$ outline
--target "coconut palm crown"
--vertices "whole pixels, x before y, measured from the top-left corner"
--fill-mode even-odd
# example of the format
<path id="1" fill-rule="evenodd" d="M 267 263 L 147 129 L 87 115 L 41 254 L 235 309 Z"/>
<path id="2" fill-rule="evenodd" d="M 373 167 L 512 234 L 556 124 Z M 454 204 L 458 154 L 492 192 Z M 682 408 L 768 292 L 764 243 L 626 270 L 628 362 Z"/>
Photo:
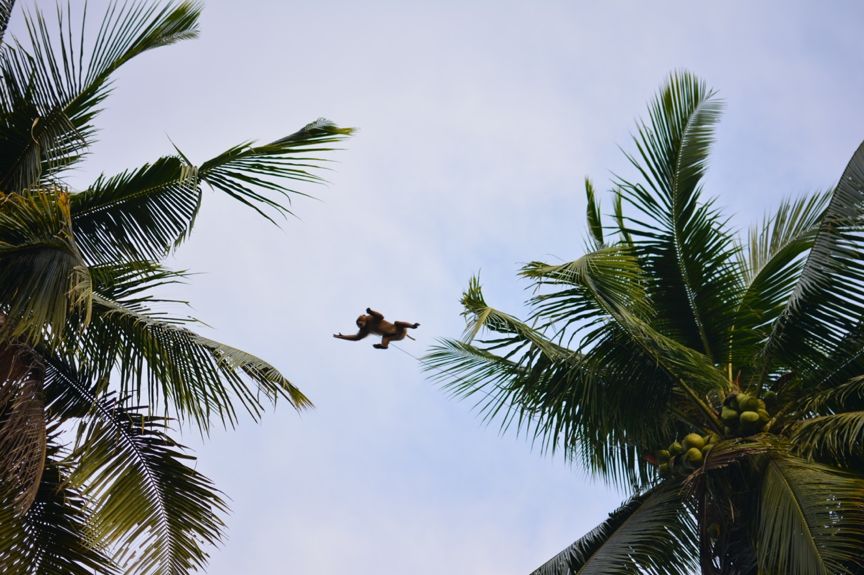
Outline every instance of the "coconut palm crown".
<path id="1" fill-rule="evenodd" d="M 702 184 L 721 103 L 701 81 L 687 73 L 676 73 L 664 84 L 634 136 L 635 151 L 628 155 L 637 177 L 613 181 L 611 214 L 604 220 L 591 182 L 586 180 L 589 249 L 582 257 L 565 264 L 528 263 L 519 274 L 535 286 L 525 321 L 487 305 L 476 277 L 462 296 L 468 326 L 463 340 L 443 340 L 424 357 L 425 366 L 457 396 L 475 398 L 482 413 L 526 433 L 544 449 L 561 452 L 591 472 L 633 494 L 608 519 L 535 571 L 535 575 L 606 574 L 816 575 L 864 573 L 864 146 L 856 151 L 836 186 L 828 192 L 785 201 L 740 241 L 712 201 L 703 199 Z"/>
<path id="2" fill-rule="evenodd" d="M 280 397 L 299 410 L 310 405 L 309 400 L 272 365 L 248 353 L 194 333 L 195 321 L 160 298 L 160 287 L 183 280 L 186 274 L 162 266 L 166 257 L 188 237 L 206 191 L 225 194 L 273 221 L 287 213 L 293 183 L 315 182 L 321 154 L 352 132 L 321 119 L 269 144 L 241 143 L 204 162 L 195 163 L 178 150 L 134 169 L 99 178 L 84 190 L 72 191 L 62 178 L 82 162 L 95 136 L 94 120 L 109 93 L 114 72 L 141 53 L 196 36 L 200 7 L 195 1 L 157 5 L 141 2 L 112 3 L 93 27 L 69 5 L 57 7 L 52 24 L 38 9 L 24 16 L 23 39 L 6 35 L 14 1 L 0 0 L 0 570 L 5 574 L 181 574 L 205 568 L 209 547 L 223 540 L 225 500 L 213 483 L 194 468 L 194 458 L 171 437 L 172 421 L 206 432 L 214 424 L 232 426 L 243 411 L 256 418 Z"/>

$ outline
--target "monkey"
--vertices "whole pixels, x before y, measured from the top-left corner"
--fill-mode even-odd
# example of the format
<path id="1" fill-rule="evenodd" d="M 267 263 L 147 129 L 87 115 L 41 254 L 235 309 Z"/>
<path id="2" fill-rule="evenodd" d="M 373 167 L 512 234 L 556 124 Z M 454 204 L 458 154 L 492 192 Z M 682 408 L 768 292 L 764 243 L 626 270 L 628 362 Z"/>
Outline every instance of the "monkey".
<path id="1" fill-rule="evenodd" d="M 352 341 L 357 341 L 366 337 L 370 334 L 382 335 L 382 339 L 380 343 L 373 344 L 373 347 L 379 349 L 387 349 L 391 341 L 399 341 L 406 337 L 412 337 L 407 334 L 407 328 L 415 329 L 419 327 L 419 323 L 411 323 L 403 321 L 397 321 L 393 323 L 384 320 L 384 316 L 379 312 L 375 311 L 370 308 L 366 308 L 366 315 L 359 316 L 356 321 L 359 331 L 354 335 L 333 334 L 334 338 Z"/>

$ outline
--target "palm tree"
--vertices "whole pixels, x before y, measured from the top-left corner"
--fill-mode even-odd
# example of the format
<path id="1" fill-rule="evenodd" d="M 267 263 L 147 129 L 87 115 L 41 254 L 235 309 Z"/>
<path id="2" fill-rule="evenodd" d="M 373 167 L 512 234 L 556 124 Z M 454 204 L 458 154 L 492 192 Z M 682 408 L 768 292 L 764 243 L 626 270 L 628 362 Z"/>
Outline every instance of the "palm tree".
<path id="1" fill-rule="evenodd" d="M 528 263 L 519 274 L 535 285 L 525 322 L 487 305 L 476 277 L 462 296 L 468 326 L 464 339 L 440 341 L 424 359 L 425 366 L 457 396 L 475 397 L 482 412 L 524 432 L 546 450 L 559 450 L 597 476 L 627 490 L 632 495 L 601 524 L 536 570 L 534 574 L 767 574 L 798 575 L 864 573 L 864 147 L 858 148 L 837 185 L 828 192 L 786 201 L 740 242 L 712 202 L 702 199 L 702 180 L 721 107 L 713 92 L 687 72 L 673 75 L 649 107 L 649 120 L 638 125 L 631 162 L 638 177 L 614 180 L 610 221 L 604 221 L 591 182 L 587 180 L 589 248 L 584 256 L 565 264 Z"/>
<path id="2" fill-rule="evenodd" d="M 14 1 L 0 2 L 0 318 L 0 570 L 7 574 L 182 574 L 205 567 L 208 547 L 223 540 L 225 501 L 212 482 L 194 469 L 192 455 L 171 437 L 171 421 L 184 422 L 205 432 L 214 424 L 233 426 L 242 410 L 256 417 L 280 397 L 299 410 L 311 405 L 308 399 L 273 366 L 250 354 L 192 332 L 194 320 L 171 309 L 159 295 L 161 286 L 183 280 L 184 273 L 163 268 L 163 259 L 189 236 L 206 187 L 227 195 L 272 221 L 288 212 L 289 182 L 318 182 L 312 171 L 330 146 L 352 132 L 322 119 L 267 145 L 241 144 L 197 165 L 179 151 L 118 175 L 100 177 L 84 190 L 73 194 L 62 177 L 80 163 L 95 137 L 94 120 L 109 91 L 113 72 L 144 51 L 196 36 L 200 7 L 196 2 L 172 2 L 159 7 L 137 2 L 110 5 L 90 43 L 84 35 L 90 22 L 73 23 L 71 4 L 57 9 L 55 28 L 38 10 L 24 17 L 24 39 L 3 42 Z"/>

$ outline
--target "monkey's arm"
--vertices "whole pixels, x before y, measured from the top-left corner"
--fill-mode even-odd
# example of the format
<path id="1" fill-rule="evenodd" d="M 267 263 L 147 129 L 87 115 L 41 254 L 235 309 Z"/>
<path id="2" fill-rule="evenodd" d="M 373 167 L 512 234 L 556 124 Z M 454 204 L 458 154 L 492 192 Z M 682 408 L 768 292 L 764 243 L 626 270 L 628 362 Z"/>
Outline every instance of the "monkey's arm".
<path id="1" fill-rule="evenodd" d="M 369 330 L 360 329 L 357 334 L 353 335 L 344 335 L 340 333 L 332 335 L 334 336 L 332 337 L 345 340 L 350 341 L 356 341 L 360 340 L 364 338 L 369 334 Z"/>
<path id="2" fill-rule="evenodd" d="M 380 320 L 384 318 L 383 314 L 372 309 L 367 307 L 366 310 L 367 313 Z"/>

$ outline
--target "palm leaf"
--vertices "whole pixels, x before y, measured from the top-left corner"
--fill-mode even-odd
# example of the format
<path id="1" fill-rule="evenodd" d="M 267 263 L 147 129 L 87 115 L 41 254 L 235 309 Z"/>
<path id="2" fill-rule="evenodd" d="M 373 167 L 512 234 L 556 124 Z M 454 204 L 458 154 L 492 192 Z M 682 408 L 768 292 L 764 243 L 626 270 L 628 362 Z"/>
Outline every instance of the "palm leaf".
<path id="1" fill-rule="evenodd" d="M 55 34 L 40 11 L 24 17 L 30 48 L 17 44 L 13 47 L 5 46 L 0 54 L 0 110 L 3 114 L 0 134 L 0 185 L 4 190 L 18 191 L 42 181 L 47 181 L 80 160 L 93 138 L 95 131 L 91 122 L 98 111 L 97 107 L 108 94 L 110 76 L 122 65 L 145 51 L 196 36 L 200 8 L 193 2 L 173 3 L 160 7 L 140 2 L 109 5 L 90 49 L 84 49 L 84 30 L 88 23 L 83 16 L 79 30 L 72 25 L 71 6 L 57 12 L 57 29 Z"/>
<path id="2" fill-rule="evenodd" d="M 121 395 L 133 395 L 138 403 L 148 403 L 155 410 L 170 409 L 172 414 L 184 420 L 190 418 L 207 429 L 213 416 L 232 426 L 236 420 L 237 401 L 256 419 L 267 405 L 282 397 L 299 410 L 311 405 L 308 399 L 272 365 L 251 354 L 192 332 L 186 327 L 197 322 L 192 318 L 152 307 L 167 303 L 181 303 L 155 297 L 150 290 L 163 284 L 178 281 L 184 277 L 183 272 L 173 272 L 147 262 L 134 262 L 91 268 L 94 290 L 91 320 L 85 329 L 67 330 L 63 348 L 47 351 L 46 356 L 58 355 L 67 363 L 85 366 L 94 379 L 103 379 L 116 376 Z M 72 317 L 71 324 L 79 325 L 78 318 Z"/>
<path id="3" fill-rule="evenodd" d="M 202 164 L 198 170 L 198 177 L 215 189 L 226 193 L 233 198 L 250 207 L 266 218 L 273 220 L 264 209 L 269 209 L 279 213 L 290 213 L 277 197 L 290 200 L 289 194 L 303 194 L 285 185 L 282 180 L 313 182 L 324 181 L 308 170 L 326 161 L 315 155 L 333 150 L 331 144 L 338 142 L 353 133 L 353 128 L 340 128 L 328 120 L 322 118 L 305 126 L 300 130 L 290 135 L 262 146 L 243 144 L 232 148 L 220 155 Z M 277 199 L 273 199 L 261 193 L 259 189 L 275 193 Z"/>
<path id="4" fill-rule="evenodd" d="M 739 369 L 746 369 L 753 364 L 754 360 L 768 336 L 772 325 L 781 312 L 793 289 L 805 262 L 804 254 L 811 248 L 830 196 L 826 194 L 816 194 L 791 201 L 783 201 L 773 216 L 765 219 L 761 226 L 752 228 L 750 233 L 746 259 L 742 256 L 740 266 L 744 273 L 746 285 L 736 311 L 730 347 L 730 362 Z"/>
<path id="5" fill-rule="evenodd" d="M 716 418 L 714 413 L 690 388 L 713 390 L 724 387 L 726 379 L 698 353 L 654 332 L 639 316 L 649 313 L 639 293 L 639 269 L 622 248 L 612 246 L 590 253 L 578 261 L 553 267 L 538 263 L 528 264 L 522 273 L 544 285 L 572 287 L 532 299 L 539 328 L 551 328 L 560 318 L 590 326 L 578 353 L 546 338 L 543 333 L 487 305 L 477 278 L 473 278 L 462 299 L 468 322 L 465 337 L 472 340 L 483 327 L 499 337 L 482 341 L 480 349 L 446 342 L 424 358 L 425 367 L 463 397 L 483 389 L 481 410 L 488 420 L 501 415 L 504 427 L 513 423 L 539 441 L 544 450 L 563 447 L 566 455 L 581 459 L 589 470 L 615 482 L 639 486 L 650 480 L 655 470 L 644 459 L 644 453 L 654 451 L 661 441 L 674 434 L 675 421 L 700 421 L 703 413 Z"/>
<path id="6" fill-rule="evenodd" d="M 822 414 L 846 411 L 864 407 L 864 376 L 858 376 L 838 385 L 833 386 L 827 389 L 816 389 L 798 397 L 795 407 L 795 411 L 806 414 Z"/>
<path id="7" fill-rule="evenodd" d="M 51 441 L 48 450 L 48 460 L 33 504 L 23 516 L 15 515 L 14 506 L 5 502 L 0 507 L 0 562 L 6 575 L 89 575 L 96 573 L 107 575 L 121 574 L 120 570 L 108 555 L 94 544 L 89 525 L 91 519 L 87 501 L 81 492 L 70 485 L 58 457 L 59 451 L 55 442 Z"/>
<path id="8" fill-rule="evenodd" d="M 271 365 L 253 355 L 196 334 L 171 319 L 165 319 L 95 295 L 92 322 L 76 343 L 83 350 L 85 361 L 96 373 L 105 374 L 117 367 L 121 394 L 133 394 L 138 401 L 145 400 L 156 409 L 170 406 L 180 419 L 190 418 L 206 429 L 212 416 L 218 416 L 226 425 L 236 422 L 235 397 L 248 413 L 257 419 L 266 404 L 282 396 L 298 410 L 311 405 L 306 397 Z M 251 387 L 244 378 L 251 380 Z"/>
<path id="9" fill-rule="evenodd" d="M 73 364 L 61 357 L 45 354 L 39 358 L 44 367 L 44 399 L 46 416 L 51 420 L 63 423 L 80 420 L 91 416 L 98 406 L 98 399 L 108 389 L 108 378 L 95 378 L 82 366 Z"/>
<path id="10" fill-rule="evenodd" d="M 692 553 L 697 537 L 695 524 L 691 515 L 673 486 L 664 486 L 643 494 L 635 495 L 610 514 L 608 519 L 534 571 L 531 575 L 631 575 L 638 572 L 653 575 L 684 575 L 696 566 Z"/>
<path id="11" fill-rule="evenodd" d="M 593 327 L 581 341 L 580 348 L 585 349 L 603 342 L 609 343 L 613 337 L 623 345 L 636 346 L 650 359 L 665 370 L 675 385 L 699 390 L 704 393 L 725 388 L 727 383 L 723 374 L 716 369 L 705 356 L 656 331 L 652 326 L 653 316 L 644 287 L 645 275 L 628 249 L 618 246 L 611 246 L 587 254 L 574 262 L 554 266 L 534 261 L 523 268 L 521 275 L 536 280 L 538 289 L 545 286 L 570 286 L 576 289 L 565 289 L 537 296 L 531 302 L 535 309 L 534 317 L 549 326 L 567 317 L 567 323 L 582 322 L 584 327 Z"/>
<path id="12" fill-rule="evenodd" d="M 435 373 L 434 378 L 444 382 L 446 388 L 459 397 L 478 397 L 477 406 L 488 422 L 500 416 L 502 428 L 513 426 L 529 435 L 545 450 L 563 449 L 565 456 L 582 459 L 586 466 L 600 476 L 629 485 L 642 485 L 650 479 L 652 472 L 643 458 L 644 453 L 655 449 L 657 441 L 671 432 L 669 418 L 656 415 L 668 413 L 670 386 L 663 387 L 663 381 L 669 382 L 652 357 L 648 358 L 632 342 L 614 346 L 617 352 L 630 354 L 623 364 L 608 361 L 607 348 L 597 345 L 585 356 L 547 339 L 541 332 L 487 305 L 478 280 L 474 277 L 462 298 L 468 323 L 466 339 L 473 340 L 484 327 L 495 337 L 479 341 L 478 345 L 444 340 L 423 358 L 424 368 Z M 627 339 L 614 329 L 604 324 L 597 328 Z M 627 370 L 614 370 L 615 365 L 628 365 Z"/>
<path id="13" fill-rule="evenodd" d="M 634 241 L 628 229 L 623 210 L 623 201 L 624 195 L 620 187 L 614 188 L 613 203 L 613 212 L 620 243 L 631 249 L 634 249 Z"/>
<path id="14" fill-rule="evenodd" d="M 0 0 L 0 45 L 2 45 L 11 15 L 13 9 L 15 4 L 15 0 Z"/>
<path id="15" fill-rule="evenodd" d="M 585 186 L 587 201 L 587 221 L 591 236 L 595 249 L 604 245 L 603 228 L 600 213 L 599 203 L 596 198 L 593 185 L 589 178 L 585 178 Z"/>
<path id="16" fill-rule="evenodd" d="M 323 163 L 315 154 L 332 150 L 327 146 L 353 133 L 351 129 L 341 128 L 322 120 L 308 125 L 292 135 L 263 146 L 245 144 L 234 147 L 197 167 L 190 164 L 185 156 L 165 157 L 133 171 L 128 171 L 109 178 L 101 177 L 86 190 L 72 196 L 72 215 L 74 228 L 82 249 L 89 261 L 103 263 L 118 260 L 161 259 L 189 235 L 201 203 L 203 182 L 245 204 L 273 221 L 268 211 L 277 214 L 288 213 L 287 207 L 279 200 L 286 199 L 290 204 L 290 194 L 304 194 L 285 185 L 282 181 L 319 182 L 320 178 L 309 171 Z"/>
<path id="17" fill-rule="evenodd" d="M 856 572 L 864 566 L 864 559 L 861 554 L 861 542 L 864 537 L 864 480 L 828 467 L 789 457 L 776 457 L 768 463 L 762 478 L 761 501 L 759 512 L 759 539 L 757 544 L 760 572 L 794 575 L 813 575 Z"/>
<path id="18" fill-rule="evenodd" d="M 818 416 L 806 419 L 795 425 L 791 435 L 791 439 L 798 453 L 805 457 L 820 456 L 836 462 L 847 462 L 853 457 L 864 458 L 864 411 L 856 411 Z"/>
<path id="19" fill-rule="evenodd" d="M 164 418 L 145 415 L 136 408 L 126 407 L 108 396 L 97 400 L 91 419 L 80 430 L 76 449 L 72 456 L 79 462 L 73 478 L 95 502 L 94 530 L 98 539 L 112 542 L 117 551 L 118 562 L 131 574 L 174 575 L 204 568 L 208 558 L 201 544 L 214 545 L 221 542 L 224 525 L 219 515 L 224 514 L 227 508 L 219 493 L 208 479 L 185 463 L 195 459 L 165 433 L 168 421 Z M 84 385 L 71 383 L 73 388 L 83 389 Z"/>
<path id="20" fill-rule="evenodd" d="M 464 399 L 476 399 L 475 405 L 487 423 L 501 416 L 502 431 L 514 424 L 520 429 L 531 428 L 535 425 L 556 428 L 564 438 L 560 443 L 568 444 L 575 439 L 568 436 L 568 432 L 577 424 L 573 420 L 568 428 L 558 428 L 563 419 L 557 424 L 552 422 L 563 405 L 553 407 L 551 398 L 554 394 L 549 381 L 555 378 L 552 374 L 534 368 L 528 363 L 501 357 L 484 349 L 465 342 L 442 339 L 423 359 L 424 370 L 435 372 L 432 379 L 442 382 L 446 390 L 456 397 Z M 554 434 L 543 442 L 553 451 L 559 444 L 558 434 Z M 543 358 L 541 350 L 529 350 L 528 354 Z M 549 358 L 535 359 L 550 364 Z M 558 401 L 565 403 L 564 399 L 559 396 Z"/>
<path id="21" fill-rule="evenodd" d="M 781 362 L 798 373 L 800 378 L 812 385 L 814 380 L 825 380 L 824 372 L 826 367 L 831 371 L 837 363 L 848 365 L 851 353 L 859 353 L 861 335 L 864 330 L 860 319 L 864 314 L 864 261 L 860 257 L 864 228 L 864 143 L 852 157 L 831 197 L 820 223 L 818 231 L 793 291 L 775 322 L 759 357 L 759 374 L 766 374 L 777 370 Z"/>
<path id="22" fill-rule="evenodd" d="M 177 157 L 166 157 L 133 171 L 125 172 L 111 178 L 101 177 L 85 191 L 71 196 L 71 206 L 73 227 L 80 246 L 88 261 L 101 264 L 121 260 L 162 259 L 177 242 L 188 234 L 200 205 L 201 191 L 193 170 Z"/>
<path id="23" fill-rule="evenodd" d="M 634 240 L 641 266 L 649 279 L 648 292 L 657 312 L 657 330 L 703 353 L 715 362 L 723 354 L 727 343 L 727 332 L 731 325 L 726 311 L 740 289 L 740 279 L 734 269 L 736 248 L 720 217 L 710 204 L 700 204 L 701 180 L 704 174 L 715 123 L 719 117 L 721 106 L 704 84 L 686 72 L 671 77 L 649 109 L 650 124 L 640 124 L 636 143 L 639 159 L 628 155 L 650 189 L 622 180 L 618 182 L 624 199 L 639 212 L 638 216 L 625 216 L 626 234 Z"/>
<path id="24" fill-rule="evenodd" d="M 30 342 L 36 342 L 47 336 L 57 341 L 62 335 L 69 316 L 77 314 L 84 326 L 89 316 L 92 288 L 89 273 L 74 240 L 69 217 L 68 196 L 63 192 L 42 191 L 33 193 L 8 195 L 2 198 L 3 208 L 0 212 L 0 305 L 4 307 L 5 320 L 0 328 L 0 339 L 21 338 Z"/>

